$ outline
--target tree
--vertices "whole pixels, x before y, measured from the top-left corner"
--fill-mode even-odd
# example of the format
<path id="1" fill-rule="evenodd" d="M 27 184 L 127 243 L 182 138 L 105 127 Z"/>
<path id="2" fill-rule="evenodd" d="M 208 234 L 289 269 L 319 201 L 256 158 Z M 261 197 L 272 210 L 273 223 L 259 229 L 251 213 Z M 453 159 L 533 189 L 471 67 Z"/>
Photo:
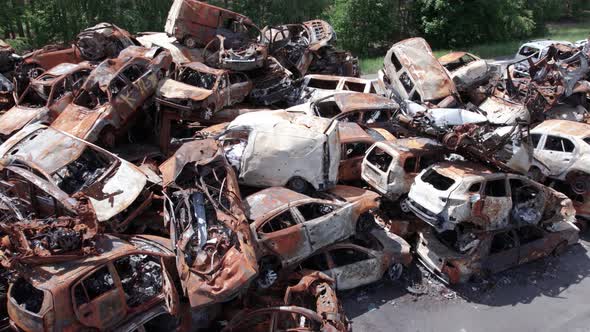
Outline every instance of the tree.
<path id="1" fill-rule="evenodd" d="M 470 0 L 417 0 L 415 6 L 416 14 L 420 31 L 434 46 L 443 47 L 457 47 L 495 41 L 502 41 L 528 37 L 534 32 L 536 26 L 533 16 L 533 10 L 527 9 L 525 0 Z"/>
<path id="2" fill-rule="evenodd" d="M 336 31 L 342 47 L 364 55 L 368 54 L 370 49 L 376 48 L 380 48 L 385 44 L 389 44 L 394 37 L 399 35 L 400 28 L 398 16 L 399 12 L 399 5 L 398 0 L 335 0 L 329 16 L 329 18 Z"/>

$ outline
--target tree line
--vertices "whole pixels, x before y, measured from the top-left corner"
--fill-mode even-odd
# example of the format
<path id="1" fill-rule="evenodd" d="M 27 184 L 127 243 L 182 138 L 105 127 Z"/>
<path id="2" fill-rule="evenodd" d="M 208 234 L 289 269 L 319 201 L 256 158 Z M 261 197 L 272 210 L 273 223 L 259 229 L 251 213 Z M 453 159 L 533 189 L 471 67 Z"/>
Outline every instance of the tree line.
<path id="1" fill-rule="evenodd" d="M 590 0 L 335 0 L 212 0 L 208 2 L 225 7 L 249 16 L 261 26 L 300 22 L 316 18 L 326 19 L 335 27 L 340 46 L 361 55 L 367 55 L 373 52 L 380 52 L 399 39 L 417 35 L 425 37 L 435 47 L 454 48 L 489 42 L 527 38 L 543 31 L 546 22 L 563 19 L 574 19 L 582 14 L 587 7 Z M 81 30 L 100 22 L 111 22 L 133 33 L 143 31 L 162 31 L 172 0 L 3 0 L 3 4 L 0 13 L 0 36 L 20 50 L 37 48 L 50 43 L 69 42 Z"/>

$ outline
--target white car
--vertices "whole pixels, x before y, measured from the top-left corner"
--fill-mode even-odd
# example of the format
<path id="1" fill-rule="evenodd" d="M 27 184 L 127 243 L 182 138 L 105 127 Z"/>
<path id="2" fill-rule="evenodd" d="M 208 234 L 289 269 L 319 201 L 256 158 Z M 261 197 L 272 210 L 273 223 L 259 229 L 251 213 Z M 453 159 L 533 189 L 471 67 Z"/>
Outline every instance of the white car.
<path id="1" fill-rule="evenodd" d="M 561 120 L 547 120 L 542 123 L 531 131 L 532 142 L 535 147 L 533 165 L 529 171 L 529 175 L 537 181 L 541 181 L 545 178 L 549 178 L 564 181 L 570 184 L 573 191 L 578 194 L 585 194 L 589 192 L 590 188 L 590 124 Z"/>
<path id="2" fill-rule="evenodd" d="M 440 232 L 452 230 L 465 234 L 472 230 L 493 231 L 527 224 L 540 226 L 556 224 L 562 222 L 575 222 L 576 212 L 570 199 L 565 195 L 551 188 L 542 185 L 524 176 L 508 173 L 495 172 L 479 164 L 467 162 L 443 162 L 427 168 L 416 177 L 408 196 L 408 206 L 414 214 Z"/>
<path id="3" fill-rule="evenodd" d="M 514 58 L 514 62 L 520 61 L 530 57 L 533 62 L 536 62 L 542 58 L 546 56 L 550 46 L 556 44 L 561 44 L 573 47 L 575 45 L 568 41 L 546 40 L 535 40 L 523 44 L 519 49 Z M 515 74 L 523 76 L 529 76 L 528 72 L 529 64 L 526 60 L 518 63 L 515 67 Z"/>

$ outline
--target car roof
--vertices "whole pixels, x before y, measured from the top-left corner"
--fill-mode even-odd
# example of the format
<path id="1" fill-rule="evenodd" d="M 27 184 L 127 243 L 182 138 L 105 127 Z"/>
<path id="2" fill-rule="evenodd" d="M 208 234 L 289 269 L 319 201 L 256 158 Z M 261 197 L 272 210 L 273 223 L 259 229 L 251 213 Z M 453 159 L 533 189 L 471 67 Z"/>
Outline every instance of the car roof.
<path id="1" fill-rule="evenodd" d="M 198 62 L 191 62 L 183 65 L 180 67 L 187 67 L 199 72 L 202 72 L 217 75 L 221 75 L 230 71 L 227 70 L 219 69 L 212 68 L 202 63 Z"/>
<path id="2" fill-rule="evenodd" d="M 340 139 L 341 143 L 347 143 L 356 142 L 360 140 L 367 140 L 373 142 L 376 140 L 364 130 L 359 124 L 352 122 L 338 122 Z"/>
<path id="3" fill-rule="evenodd" d="M 555 44 L 562 44 L 571 45 L 572 43 L 568 41 L 548 40 L 534 40 L 523 44 L 521 47 L 525 46 L 530 47 L 530 46 L 543 48 Z"/>
<path id="4" fill-rule="evenodd" d="M 585 138 L 590 136 L 590 124 L 564 120 L 546 120 L 533 129 L 530 133 L 545 133 L 550 134 L 555 133 L 559 133 L 579 138 Z"/>
<path id="5" fill-rule="evenodd" d="M 499 173 L 493 172 L 488 168 L 480 164 L 472 162 L 464 162 L 461 161 L 457 162 L 446 162 L 438 163 L 432 166 L 438 173 L 449 177 L 466 179 L 473 178 L 484 178 L 491 175 Z"/>
<path id="6" fill-rule="evenodd" d="M 416 155 L 425 154 L 432 151 L 440 151 L 445 148 L 438 142 L 434 140 L 429 138 L 419 137 L 409 138 L 399 139 L 393 142 L 391 141 L 382 141 L 377 143 L 377 145 L 387 150 L 391 149 L 400 152 L 408 152 Z"/>
<path id="7" fill-rule="evenodd" d="M 373 94 L 365 93 L 340 93 L 333 95 L 333 97 L 340 110 L 345 113 L 362 110 L 387 109 L 399 109 L 399 104 L 388 98 Z"/>
<path id="8" fill-rule="evenodd" d="M 310 197 L 282 187 L 271 187 L 258 192 L 247 197 L 244 202 L 245 208 L 245 213 L 248 219 L 255 222 L 257 220 L 266 214 L 280 207 L 303 200 L 310 199 Z"/>
<path id="9" fill-rule="evenodd" d="M 475 59 L 479 59 L 478 57 L 470 53 L 462 51 L 457 51 L 459 52 L 452 52 L 445 55 L 441 56 L 438 60 L 443 66 L 449 63 L 451 63 L 458 60 L 464 56 L 467 55 L 474 57 Z"/>
<path id="10" fill-rule="evenodd" d="M 153 250 L 157 247 L 158 249 L 168 251 L 169 256 L 173 254 L 169 246 L 164 246 L 162 241 L 154 241 L 150 237 L 143 238 L 139 236 L 130 237 L 129 240 L 139 240 L 146 244 L 148 243 L 153 245 L 151 251 L 146 246 L 138 247 L 126 239 L 111 235 L 100 235 L 96 237 L 95 247 L 98 253 L 95 255 L 90 255 L 79 258 L 61 262 L 49 263 L 41 265 L 31 265 L 23 275 L 37 288 L 45 290 L 53 290 L 57 287 L 70 285 L 78 280 L 78 278 L 90 272 L 98 266 L 106 263 L 118 256 L 133 252 L 150 251 L 161 254 Z"/>

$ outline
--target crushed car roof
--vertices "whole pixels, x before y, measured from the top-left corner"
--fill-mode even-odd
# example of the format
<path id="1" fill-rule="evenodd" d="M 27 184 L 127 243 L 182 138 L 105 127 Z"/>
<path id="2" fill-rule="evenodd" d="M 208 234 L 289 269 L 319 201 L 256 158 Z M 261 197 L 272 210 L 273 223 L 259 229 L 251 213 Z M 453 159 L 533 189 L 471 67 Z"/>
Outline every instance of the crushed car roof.
<path id="1" fill-rule="evenodd" d="M 249 219 L 254 221 L 257 220 L 266 214 L 280 207 L 300 201 L 309 199 L 311 198 L 307 196 L 282 187 L 272 187 L 251 195 L 246 198 L 244 203 L 245 205 L 245 212 Z"/>
<path id="2" fill-rule="evenodd" d="M 576 122 L 572 121 L 564 120 L 546 120 L 530 131 L 533 133 L 540 133 L 544 132 L 551 133 L 551 132 L 560 133 L 568 135 L 575 137 L 584 138 L 590 136 L 590 124 Z"/>
<path id="3" fill-rule="evenodd" d="M 394 110 L 399 108 L 399 104 L 390 99 L 373 94 L 363 93 L 340 93 L 333 96 L 336 103 L 343 113 L 361 110 L 368 110 L 387 109 Z"/>

